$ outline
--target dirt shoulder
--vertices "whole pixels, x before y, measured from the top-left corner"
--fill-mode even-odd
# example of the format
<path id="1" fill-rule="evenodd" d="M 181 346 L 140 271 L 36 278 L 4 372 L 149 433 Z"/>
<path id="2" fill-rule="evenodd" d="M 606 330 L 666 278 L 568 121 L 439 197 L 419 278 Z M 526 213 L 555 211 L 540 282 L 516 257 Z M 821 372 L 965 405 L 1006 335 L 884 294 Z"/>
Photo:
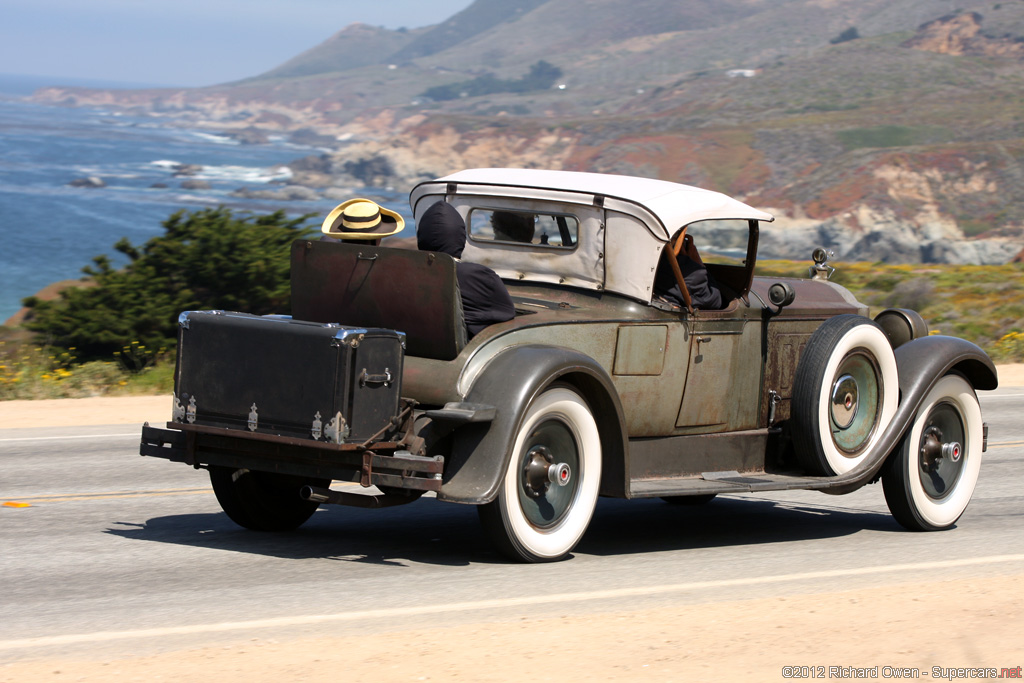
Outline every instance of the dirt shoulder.
<path id="1" fill-rule="evenodd" d="M 170 418 L 172 397 L 168 396 L 99 397 L 82 399 L 28 400 L 0 401 L 0 428 L 41 428 L 55 426 L 76 426 L 130 424 L 141 424 L 147 421 L 154 425 L 160 425 Z M 1001 387 L 1024 386 L 1024 364 L 1009 364 L 998 366 Z"/>
<path id="2" fill-rule="evenodd" d="M 324 680 L 341 677 L 345 681 L 502 681 L 530 679 L 557 681 L 599 680 L 636 681 L 777 681 L 814 678 L 879 679 L 899 677 L 937 678 L 933 666 L 946 670 L 940 681 L 967 675 L 947 673 L 952 668 L 993 668 L 997 671 L 1023 664 L 1019 638 L 1024 626 L 1024 574 L 878 586 L 871 589 L 694 604 L 677 601 L 671 606 L 647 610 L 606 612 L 541 619 L 523 616 L 430 629 L 394 629 L 359 636 L 282 639 L 265 632 L 231 641 L 220 638 L 212 646 L 144 656 L 95 656 L 85 659 L 24 660 L 0 666 L 0 681 L 212 680 L 231 681 Z M 795 672 L 784 676 L 784 667 L 813 667 Z"/>
<path id="3" fill-rule="evenodd" d="M 34 428 L 125 424 L 140 425 L 147 421 L 156 426 L 161 426 L 171 418 L 172 400 L 171 395 L 156 396 L 97 397 L 78 399 L 57 399 L 0 401 L 0 429 L 17 428 Z"/>

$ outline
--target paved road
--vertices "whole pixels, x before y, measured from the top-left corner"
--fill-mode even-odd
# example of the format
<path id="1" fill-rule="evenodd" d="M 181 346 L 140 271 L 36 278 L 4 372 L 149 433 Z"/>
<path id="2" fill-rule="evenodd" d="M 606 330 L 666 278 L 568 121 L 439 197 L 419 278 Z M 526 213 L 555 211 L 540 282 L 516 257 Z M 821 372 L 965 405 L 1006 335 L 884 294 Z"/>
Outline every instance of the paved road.
<path id="1" fill-rule="evenodd" d="M 1023 571 L 1024 489 L 1024 388 L 1008 388 L 982 395 L 983 414 L 990 425 L 990 446 L 973 502 L 954 530 L 920 535 L 902 531 L 889 516 L 879 485 L 840 497 L 804 492 L 723 497 L 696 510 L 652 501 L 601 500 L 590 530 L 569 561 L 546 565 L 507 565 L 485 542 L 473 508 L 424 499 L 410 506 L 372 511 L 327 506 L 299 531 L 284 535 L 252 533 L 235 527 L 221 512 L 204 473 L 175 463 L 137 456 L 137 429 L 122 427 L 0 429 L 0 500 L 30 503 L 30 508 L 0 507 L 0 661 L 79 652 L 150 652 L 244 636 L 340 634 L 523 616 L 530 617 L 825 591 L 896 583 L 909 577 L 933 580 Z"/>

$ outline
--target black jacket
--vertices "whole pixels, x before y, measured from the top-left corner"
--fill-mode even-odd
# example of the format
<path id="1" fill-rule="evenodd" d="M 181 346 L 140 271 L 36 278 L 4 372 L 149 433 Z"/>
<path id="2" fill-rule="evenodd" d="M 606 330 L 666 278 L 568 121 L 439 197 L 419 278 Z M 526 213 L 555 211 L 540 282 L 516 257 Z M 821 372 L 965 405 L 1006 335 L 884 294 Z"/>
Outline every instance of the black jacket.
<path id="1" fill-rule="evenodd" d="M 724 305 L 719 287 L 709 275 L 705 267 L 689 258 L 685 252 L 678 254 L 677 260 L 693 305 L 695 309 L 712 310 L 721 309 Z M 685 305 L 681 291 L 670 268 L 670 264 L 664 264 L 658 268 L 655 280 L 655 293 L 660 295 L 680 305 Z"/>
<path id="2" fill-rule="evenodd" d="M 456 259 L 456 273 L 462 301 L 465 322 L 470 337 L 474 336 L 488 325 L 513 319 L 515 315 L 514 305 L 508 292 L 498 275 L 488 267 L 473 263 L 465 263 L 460 260 L 467 239 L 465 222 L 456 209 L 442 200 L 429 207 L 416 224 L 418 249 L 445 253 Z"/>

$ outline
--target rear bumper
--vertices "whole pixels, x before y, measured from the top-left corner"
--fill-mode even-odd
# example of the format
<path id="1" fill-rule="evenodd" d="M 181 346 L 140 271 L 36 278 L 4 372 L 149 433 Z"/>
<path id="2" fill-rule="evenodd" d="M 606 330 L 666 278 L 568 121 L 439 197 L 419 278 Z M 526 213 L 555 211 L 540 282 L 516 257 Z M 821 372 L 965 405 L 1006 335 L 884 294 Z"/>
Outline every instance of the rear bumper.
<path id="1" fill-rule="evenodd" d="M 166 429 L 143 425 L 139 454 L 184 463 L 195 467 L 222 466 L 297 475 L 311 478 L 358 482 L 365 487 L 374 486 L 423 491 L 439 491 L 442 484 L 443 456 L 419 456 L 405 450 L 402 442 L 380 441 L 366 444 L 334 443 L 184 423 L 169 422 Z"/>

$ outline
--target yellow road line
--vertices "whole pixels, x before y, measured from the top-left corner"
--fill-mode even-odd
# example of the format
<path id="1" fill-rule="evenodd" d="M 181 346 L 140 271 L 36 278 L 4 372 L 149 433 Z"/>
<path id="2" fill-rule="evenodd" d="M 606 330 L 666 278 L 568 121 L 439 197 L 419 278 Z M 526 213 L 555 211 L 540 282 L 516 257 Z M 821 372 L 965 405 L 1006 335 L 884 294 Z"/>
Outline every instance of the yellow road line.
<path id="1" fill-rule="evenodd" d="M 127 498 L 191 495 L 212 492 L 209 487 L 192 489 L 173 489 L 146 491 L 118 492 L 108 492 L 88 494 L 54 494 L 19 498 L 18 502 L 33 504 L 43 503 L 91 500 L 103 500 Z"/>

